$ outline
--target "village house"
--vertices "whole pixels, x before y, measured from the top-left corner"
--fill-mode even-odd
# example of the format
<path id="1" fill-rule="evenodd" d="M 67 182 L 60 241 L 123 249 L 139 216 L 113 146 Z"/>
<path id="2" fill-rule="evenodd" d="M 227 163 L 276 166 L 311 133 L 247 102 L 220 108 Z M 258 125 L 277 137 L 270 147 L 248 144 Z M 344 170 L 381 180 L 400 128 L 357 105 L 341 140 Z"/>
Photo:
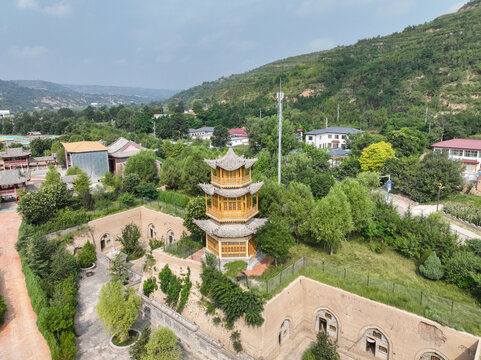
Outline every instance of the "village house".
<path id="1" fill-rule="evenodd" d="M 248 145 L 249 143 L 249 139 L 247 134 L 244 128 L 235 128 L 229 130 L 229 137 L 228 146 L 232 146 L 230 147 L 241 145 Z"/>
<path id="2" fill-rule="evenodd" d="M 0 152 L 0 157 L 2 160 L 2 169 L 16 169 L 17 167 L 30 169 L 31 168 L 37 168 L 37 169 L 41 166 L 48 166 L 49 164 L 56 165 L 56 160 L 54 156 L 31 157 L 31 150 L 25 150 L 21 147 L 16 148 L 6 148 L 4 152 Z"/>
<path id="3" fill-rule="evenodd" d="M 106 175 L 104 174 L 109 171 L 108 154 L 108 148 L 96 141 L 79 141 L 81 142 L 66 143 L 62 143 L 65 149 L 65 153 L 67 169 L 70 167 L 76 166 L 86 173 L 90 177 L 92 182 L 97 182 Z"/>
<path id="4" fill-rule="evenodd" d="M 18 196 L 17 192 L 19 189 L 26 188 L 26 182 L 30 180 L 30 175 L 21 171 L 20 169 L 14 169 L 8 170 L 0 171 L 0 198 L 3 200 L 10 198 L 14 198 L 17 202 Z"/>
<path id="5" fill-rule="evenodd" d="M 190 138 L 194 138 L 206 140 L 210 140 L 210 139 L 213 135 L 214 131 L 214 127 L 202 127 L 198 129 L 189 129 L 188 131 L 188 135 Z"/>
<path id="6" fill-rule="evenodd" d="M 480 164 L 481 162 L 481 140 L 471 139 L 450 139 L 452 140 L 443 141 L 433 144 L 432 147 L 435 152 L 447 152 L 449 159 L 461 161 L 465 166 L 463 177 L 468 181 L 475 181 L 481 174 Z"/>
<path id="7" fill-rule="evenodd" d="M 339 148 L 343 149 L 345 148 L 346 140 L 348 135 L 353 134 L 362 133 L 363 131 L 356 129 L 348 127 L 327 127 L 327 128 L 315 130 L 306 133 L 305 140 L 306 144 L 312 145 L 318 148 L 325 149 L 332 148 L 330 149 L 335 149 Z"/>
<path id="8" fill-rule="evenodd" d="M 113 173 L 117 174 L 122 172 L 125 166 L 128 159 L 133 156 L 139 153 L 141 151 L 146 149 L 141 145 L 126 139 L 120 136 L 115 142 L 108 146 L 108 151 L 109 171 Z"/>

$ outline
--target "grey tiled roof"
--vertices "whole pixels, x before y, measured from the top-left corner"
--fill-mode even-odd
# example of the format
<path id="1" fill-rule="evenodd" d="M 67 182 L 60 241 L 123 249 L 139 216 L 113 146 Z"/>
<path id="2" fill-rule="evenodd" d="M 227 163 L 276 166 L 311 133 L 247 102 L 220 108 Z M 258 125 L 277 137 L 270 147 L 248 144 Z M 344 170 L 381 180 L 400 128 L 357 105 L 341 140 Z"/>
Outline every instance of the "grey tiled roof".
<path id="1" fill-rule="evenodd" d="M 141 145 L 133 142 L 122 137 L 119 137 L 115 142 L 108 146 L 108 154 L 113 157 L 120 158 L 125 158 L 130 157 L 135 155 L 139 152 L 144 149 Z M 141 148 L 138 150 L 133 150 L 125 152 L 121 151 L 126 148 L 129 144 L 132 144 L 137 146 Z"/>
<path id="2" fill-rule="evenodd" d="M 216 169 L 214 168 L 219 167 L 225 170 L 230 171 L 238 169 L 243 166 L 246 168 L 250 168 L 258 159 L 257 158 L 247 159 L 243 157 L 245 156 L 240 156 L 236 155 L 232 148 L 229 148 L 227 152 L 224 156 L 212 160 L 208 159 L 204 159 L 204 162 L 208 164 L 211 168 Z"/>
<path id="3" fill-rule="evenodd" d="M 267 219 L 261 219 L 255 218 L 245 223 L 237 223 L 233 224 L 229 223 L 225 224 L 221 224 L 211 219 L 207 220 L 193 220 L 196 225 L 208 234 L 211 235 L 223 238 L 231 238 L 244 237 L 252 235 L 256 233 L 258 229 L 262 227 L 267 221 Z"/>
<path id="4" fill-rule="evenodd" d="M 257 193 L 262 186 L 263 186 L 264 182 L 253 183 L 241 188 L 231 188 L 233 189 L 225 188 L 219 188 L 211 184 L 199 184 L 203 191 L 209 195 L 217 194 L 224 197 L 233 198 L 242 196 L 248 193 L 253 194 Z"/>
<path id="5" fill-rule="evenodd" d="M 25 150 L 21 147 L 17 147 L 19 148 L 6 148 L 5 151 L 0 153 L 0 157 L 4 158 L 13 157 L 29 156 L 31 153 L 31 151 L 29 150 Z"/>
<path id="6" fill-rule="evenodd" d="M 214 127 L 202 127 L 198 129 L 189 129 L 188 132 L 190 133 L 203 132 L 201 131 L 206 132 L 212 132 L 214 131 Z"/>
<path id="7" fill-rule="evenodd" d="M 42 157 L 37 157 L 31 158 L 30 157 L 29 162 L 35 162 L 50 161 L 54 161 L 55 159 L 55 157 L 53 156 L 44 156 Z"/>
<path id="8" fill-rule="evenodd" d="M 338 134 L 353 134 L 358 133 L 363 131 L 354 128 L 346 127 L 326 127 L 328 128 L 314 130 L 306 133 L 306 135 L 315 135 L 331 133 Z"/>
<path id="9" fill-rule="evenodd" d="M 15 169 L 13 170 L 6 170 L 0 171 L 0 186 L 19 184 L 27 181 L 30 180 L 30 175 L 27 173 L 22 173 L 19 169 Z"/>

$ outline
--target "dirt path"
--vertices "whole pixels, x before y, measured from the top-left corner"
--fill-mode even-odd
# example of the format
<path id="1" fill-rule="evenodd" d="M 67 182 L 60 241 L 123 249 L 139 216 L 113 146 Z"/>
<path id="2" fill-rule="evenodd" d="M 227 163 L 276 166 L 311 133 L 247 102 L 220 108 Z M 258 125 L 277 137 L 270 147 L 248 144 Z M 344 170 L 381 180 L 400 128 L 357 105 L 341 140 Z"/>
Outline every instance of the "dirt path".
<path id="1" fill-rule="evenodd" d="M 0 290 L 6 301 L 8 308 L 4 325 L 2 326 L 0 336 L 0 360 L 15 360 L 24 359 L 47 360 L 51 358 L 49 349 L 45 340 L 37 328 L 36 323 L 36 315 L 33 310 L 28 295 L 22 271 L 19 257 L 15 249 L 14 245 L 17 240 L 17 234 L 21 221 L 21 217 L 14 211 L 2 211 L 0 214 Z"/>

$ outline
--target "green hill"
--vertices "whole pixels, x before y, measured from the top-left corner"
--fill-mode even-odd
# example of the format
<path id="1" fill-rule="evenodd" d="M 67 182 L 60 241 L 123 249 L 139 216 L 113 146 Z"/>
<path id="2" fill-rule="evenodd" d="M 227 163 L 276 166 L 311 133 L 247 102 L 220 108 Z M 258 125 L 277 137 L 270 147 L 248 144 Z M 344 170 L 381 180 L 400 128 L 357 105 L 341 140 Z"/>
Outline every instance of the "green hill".
<path id="1" fill-rule="evenodd" d="M 288 102 L 302 111 L 318 108 L 320 104 L 331 105 L 339 103 L 344 107 L 360 113 L 385 107 L 389 114 L 408 111 L 412 107 L 428 106 L 439 111 L 458 112 L 464 110 L 479 113 L 481 106 L 481 6 L 481 0 L 476 0 L 468 3 L 456 13 L 445 15 L 425 24 L 407 27 L 401 32 L 382 37 L 360 40 L 356 44 L 279 60 L 245 73 L 218 79 L 178 93 L 168 101 L 190 103 L 197 99 L 208 104 L 217 103 L 259 102 L 274 97 L 281 77 Z"/>

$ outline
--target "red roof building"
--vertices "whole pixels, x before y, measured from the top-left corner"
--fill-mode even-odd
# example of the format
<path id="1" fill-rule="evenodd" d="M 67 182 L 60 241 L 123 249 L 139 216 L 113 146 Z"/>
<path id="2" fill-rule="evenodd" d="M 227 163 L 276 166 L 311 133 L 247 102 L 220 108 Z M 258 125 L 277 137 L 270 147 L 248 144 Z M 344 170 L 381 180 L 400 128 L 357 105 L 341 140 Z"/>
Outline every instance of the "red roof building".
<path id="1" fill-rule="evenodd" d="M 228 146 L 247 145 L 249 144 L 249 141 L 248 136 L 244 129 L 245 128 L 235 128 L 229 130 L 229 139 Z"/>
<path id="2" fill-rule="evenodd" d="M 244 128 L 234 128 L 229 130 L 229 135 L 239 137 L 248 137 L 246 132 L 245 132 Z"/>
<path id="3" fill-rule="evenodd" d="M 447 153 L 450 159 L 461 161 L 465 166 L 464 177 L 468 180 L 477 180 L 480 174 L 481 154 L 481 140 L 471 139 L 450 139 L 452 140 L 443 141 L 432 145 L 434 151 L 441 151 Z"/>

